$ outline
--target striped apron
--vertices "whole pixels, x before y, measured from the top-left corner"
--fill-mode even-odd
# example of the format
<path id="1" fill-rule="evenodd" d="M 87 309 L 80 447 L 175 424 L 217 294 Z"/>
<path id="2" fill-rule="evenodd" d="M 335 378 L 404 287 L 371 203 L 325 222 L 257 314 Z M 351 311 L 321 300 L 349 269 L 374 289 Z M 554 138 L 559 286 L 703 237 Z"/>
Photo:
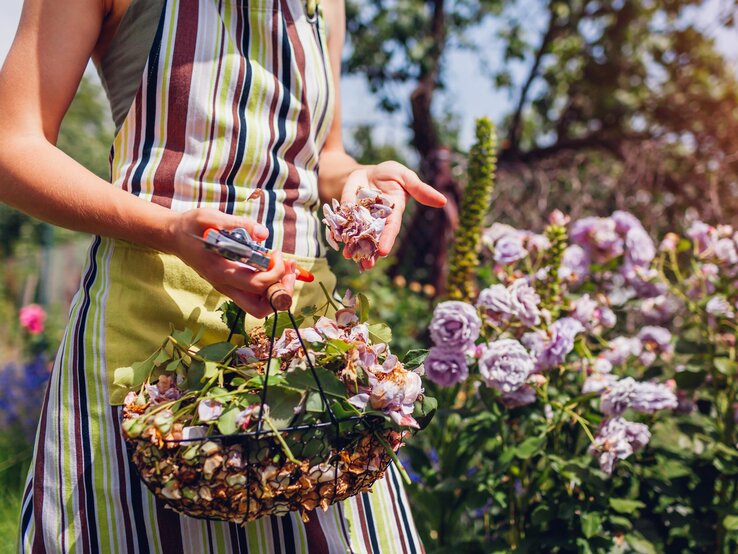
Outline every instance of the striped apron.
<path id="1" fill-rule="evenodd" d="M 224 340 L 228 333 L 216 309 L 225 299 L 177 258 L 120 241 L 94 237 L 44 401 L 33 457 L 22 504 L 18 552 L 160 553 L 423 552 L 398 474 L 393 466 L 370 492 L 313 513 L 305 524 L 298 513 L 264 518 L 243 526 L 182 516 L 164 507 L 139 480 L 119 430 L 120 412 L 111 376 L 114 369 L 146 356 L 161 342 L 171 321 L 176 327 L 205 328 L 205 340 Z M 310 269 L 330 288 L 336 282 L 324 259 L 318 215 L 317 160 L 331 123 L 332 94 L 322 14 L 308 15 L 301 0 L 166 0 L 137 95 L 114 141 L 111 159 L 113 185 L 177 211 L 207 206 L 260 221 L 270 229 L 269 244 Z M 314 288 L 296 290 L 298 307 L 319 299 Z"/>

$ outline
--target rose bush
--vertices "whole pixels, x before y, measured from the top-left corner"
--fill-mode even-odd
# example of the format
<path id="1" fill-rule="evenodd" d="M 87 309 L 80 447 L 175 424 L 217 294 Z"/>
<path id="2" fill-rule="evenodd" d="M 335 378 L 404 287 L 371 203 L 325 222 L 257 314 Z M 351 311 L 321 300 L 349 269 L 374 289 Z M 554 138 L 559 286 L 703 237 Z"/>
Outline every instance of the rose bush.
<path id="1" fill-rule="evenodd" d="M 503 552 L 514 550 L 537 552 L 734 552 L 738 545 L 738 423 L 736 333 L 738 329 L 738 235 L 731 226 L 693 222 L 683 237 L 670 232 L 658 246 L 635 217 L 619 210 L 608 217 L 588 217 L 571 223 L 562 213 L 553 213 L 544 235 L 496 224 L 484 231 L 476 278 L 478 294 L 449 294 L 457 300 L 438 303 L 429 327 L 430 353 L 423 366 L 440 410 L 428 433 L 418 436 L 405 450 L 406 464 L 415 481 L 410 494 L 430 551 Z"/>

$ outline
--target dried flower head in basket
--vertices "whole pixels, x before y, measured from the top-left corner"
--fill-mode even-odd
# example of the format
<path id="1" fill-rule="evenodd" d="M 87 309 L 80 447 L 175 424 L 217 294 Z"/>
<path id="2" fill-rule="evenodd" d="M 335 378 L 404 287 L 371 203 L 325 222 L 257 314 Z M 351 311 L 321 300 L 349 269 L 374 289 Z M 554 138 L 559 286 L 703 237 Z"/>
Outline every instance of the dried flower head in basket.
<path id="1" fill-rule="evenodd" d="M 435 411 L 435 400 L 424 395 L 418 370 L 423 356 L 415 352 L 404 363 L 389 350 L 390 331 L 385 325 L 367 323 L 367 299 L 348 296 L 332 320 L 313 307 L 295 317 L 289 312 L 272 315 L 263 327 L 246 332 L 246 344 L 239 347 L 227 341 L 197 348 L 191 331 L 173 331 L 159 350 L 142 363 L 119 373 L 131 390 L 125 398 L 122 427 L 141 477 L 153 492 L 175 510 L 188 515 L 243 523 L 268 515 L 280 515 L 297 509 L 305 513 L 318 507 L 325 509 L 332 503 L 369 489 L 393 459 L 407 434 L 426 425 Z"/>

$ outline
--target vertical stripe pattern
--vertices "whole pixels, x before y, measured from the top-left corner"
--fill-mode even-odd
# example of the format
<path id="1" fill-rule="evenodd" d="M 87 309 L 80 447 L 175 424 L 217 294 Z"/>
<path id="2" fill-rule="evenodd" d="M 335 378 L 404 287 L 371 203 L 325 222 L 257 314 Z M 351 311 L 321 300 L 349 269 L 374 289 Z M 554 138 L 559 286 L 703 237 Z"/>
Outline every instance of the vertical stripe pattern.
<path id="1" fill-rule="evenodd" d="M 322 17 L 309 22 L 301 0 L 166 0 L 138 92 L 111 150 L 112 183 L 140 197 L 175 210 L 207 207 L 260 220 L 270 228 L 270 247 L 308 257 L 322 254 L 318 217 L 317 160 L 331 123 L 332 94 Z M 244 526 L 181 516 L 160 503 L 139 479 L 120 432 L 120 407 L 110 405 L 106 361 L 107 300 L 140 293 L 125 282 L 135 283 L 135 263 L 123 268 L 131 277 L 110 271 L 119 242 L 95 237 L 90 247 L 79 289 L 71 304 L 69 320 L 46 394 L 20 516 L 19 552 L 40 553 L 228 554 L 233 553 L 411 553 L 423 552 L 399 477 L 393 466 L 369 493 L 311 514 L 308 523 L 297 513 L 262 519 Z M 264 192 L 256 200 L 247 200 L 256 187 Z"/>
<path id="2" fill-rule="evenodd" d="M 112 147 L 112 184 L 146 199 L 178 211 L 207 206 L 237 215 L 260 219 L 270 230 L 269 247 L 302 256 L 321 256 L 324 252 L 321 238 L 317 178 L 318 156 L 332 123 L 332 82 L 325 43 L 323 18 L 308 19 L 302 0 L 167 0 L 139 90 Z M 248 200 L 256 189 L 264 191 L 262 197 Z"/>

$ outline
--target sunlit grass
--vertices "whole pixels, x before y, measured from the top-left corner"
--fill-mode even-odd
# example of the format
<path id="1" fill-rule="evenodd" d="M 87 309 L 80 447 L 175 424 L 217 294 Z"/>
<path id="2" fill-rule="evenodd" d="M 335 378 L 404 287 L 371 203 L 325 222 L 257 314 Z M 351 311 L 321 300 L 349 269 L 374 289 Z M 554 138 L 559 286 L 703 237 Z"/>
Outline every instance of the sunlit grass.
<path id="1" fill-rule="evenodd" d="M 0 552 L 2 554 L 15 552 L 18 529 L 22 490 L 18 489 L 17 491 L 0 491 Z"/>
<path id="2" fill-rule="evenodd" d="M 27 439 L 15 433 L 0 434 L 0 554 L 15 552 L 18 531 L 19 517 L 24 481 L 31 456 L 31 448 Z"/>

